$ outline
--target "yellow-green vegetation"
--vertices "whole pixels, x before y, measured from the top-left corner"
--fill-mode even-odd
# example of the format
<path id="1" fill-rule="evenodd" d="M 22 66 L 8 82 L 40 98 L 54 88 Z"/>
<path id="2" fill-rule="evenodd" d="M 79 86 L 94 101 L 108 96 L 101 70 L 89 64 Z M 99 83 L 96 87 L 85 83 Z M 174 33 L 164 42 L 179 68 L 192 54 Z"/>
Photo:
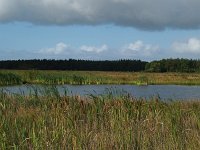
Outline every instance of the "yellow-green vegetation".
<path id="1" fill-rule="evenodd" d="M 21 84 L 22 82 L 22 81 L 21 77 L 15 74 L 11 73 L 7 72 L 9 73 L 1 73 L 0 71 L 0 85 L 6 85 L 17 84 Z"/>
<path id="2" fill-rule="evenodd" d="M 135 72 L 117 72 L 83 71 L 49 71 L 27 70 L 1 70 L 0 73 L 0 85 L 4 85 L 21 84 L 25 83 L 36 84 L 131 84 L 140 85 L 163 84 L 170 84 L 191 85 L 200 85 L 200 73 L 157 73 Z"/>
<path id="3" fill-rule="evenodd" d="M 148 100 L 138 100 L 126 94 L 122 94 L 117 97 L 111 94 L 107 95 L 95 96 L 91 95 L 87 97 L 59 95 L 56 89 L 52 89 L 42 95 L 35 94 L 27 96 L 19 95 L 9 95 L 5 93 L 0 93 L 0 150 L 9 149 L 95 149 L 154 149 L 160 150 L 167 149 L 185 149 L 200 150 L 200 101 L 179 101 L 163 102 L 156 98 Z"/>

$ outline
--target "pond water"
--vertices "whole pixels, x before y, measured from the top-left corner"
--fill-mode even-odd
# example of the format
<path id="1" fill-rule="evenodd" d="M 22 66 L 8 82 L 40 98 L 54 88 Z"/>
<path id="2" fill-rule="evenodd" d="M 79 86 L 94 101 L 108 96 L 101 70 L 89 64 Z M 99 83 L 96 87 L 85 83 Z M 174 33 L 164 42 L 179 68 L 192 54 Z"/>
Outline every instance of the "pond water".
<path id="1" fill-rule="evenodd" d="M 150 85 L 146 86 L 126 85 L 59 85 L 57 86 L 56 86 L 60 94 L 64 94 L 67 90 L 67 94 L 72 95 L 81 95 L 94 94 L 96 95 L 101 94 L 105 94 L 111 92 L 117 95 L 118 94 L 124 94 L 128 93 L 133 96 L 138 98 L 142 97 L 145 98 L 149 98 L 154 96 L 158 96 L 162 99 L 185 100 L 200 100 L 200 86 L 189 86 L 169 85 Z M 48 86 L 34 85 L 21 85 L 19 86 L 14 86 L 0 87 L 1 91 L 2 89 L 6 92 L 11 93 L 23 94 L 27 95 L 34 92 L 37 88 L 38 89 L 46 88 Z"/>

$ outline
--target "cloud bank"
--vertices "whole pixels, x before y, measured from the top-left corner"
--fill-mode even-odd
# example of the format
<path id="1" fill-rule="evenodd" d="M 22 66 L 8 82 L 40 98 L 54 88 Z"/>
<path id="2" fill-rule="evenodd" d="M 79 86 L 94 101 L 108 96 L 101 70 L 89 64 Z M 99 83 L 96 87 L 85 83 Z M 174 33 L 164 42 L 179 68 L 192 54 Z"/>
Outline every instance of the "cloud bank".
<path id="1" fill-rule="evenodd" d="M 146 59 L 150 58 L 155 57 L 156 54 L 159 53 L 160 47 L 156 45 L 147 44 L 140 40 L 127 44 L 123 45 L 117 49 L 114 49 L 104 44 L 98 46 L 90 45 L 84 45 L 77 47 L 72 46 L 68 44 L 61 42 L 57 44 L 54 47 L 44 48 L 34 52 L 39 56 L 43 58 L 55 58 L 53 57 L 60 58 L 58 57 L 65 58 L 85 59 L 120 59 L 124 58 L 131 59 Z"/>
<path id="2" fill-rule="evenodd" d="M 0 22 L 2 23 L 19 21 L 20 22 L 29 22 L 34 24 L 51 25 L 71 25 L 75 24 L 80 25 L 94 25 L 109 24 L 113 24 L 121 26 L 128 26 L 142 29 L 147 30 L 162 30 L 167 28 L 171 28 L 190 29 L 200 28 L 200 0 L 41 0 L 37 1 L 33 0 L 0 0 Z"/>
<path id="3" fill-rule="evenodd" d="M 43 48 L 36 50 L 27 51 L 23 50 L 13 50 L 1 51 L 2 55 L 0 57 L 1 60 L 10 59 L 67 59 L 71 58 L 76 59 L 80 59 L 101 60 L 105 60 L 128 59 L 135 59 L 148 60 L 146 61 L 152 60 L 156 60 L 166 58 L 186 58 L 199 59 L 200 53 L 200 38 L 193 37 L 183 41 L 175 41 L 170 44 L 166 47 L 162 47 L 161 45 L 147 43 L 141 40 L 137 40 L 130 43 L 126 43 L 120 46 L 117 49 L 105 44 L 99 45 L 85 45 L 75 46 L 64 42 L 60 42 L 51 47 Z"/>

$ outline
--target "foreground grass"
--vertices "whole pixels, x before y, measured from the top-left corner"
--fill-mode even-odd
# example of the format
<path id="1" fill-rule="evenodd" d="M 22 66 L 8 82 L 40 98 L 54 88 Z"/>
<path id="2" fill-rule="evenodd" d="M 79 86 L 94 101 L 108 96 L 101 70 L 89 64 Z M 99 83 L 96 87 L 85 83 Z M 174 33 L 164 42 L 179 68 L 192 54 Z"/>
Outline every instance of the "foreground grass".
<path id="1" fill-rule="evenodd" d="M 0 85 L 8 85 L 28 83 L 35 84 L 133 84 L 137 85 L 166 84 L 192 85 L 200 85 L 200 73 L 155 73 L 135 72 L 137 73 L 131 72 L 111 72 L 89 71 L 50 71 L 26 70 L 1 70 L 0 73 Z"/>
<path id="2" fill-rule="evenodd" d="M 26 96 L 20 95 L 9 95 L 2 92 L 0 96 L 0 149 L 87 149 L 159 149 L 187 149 L 198 150 L 200 147 L 200 101 L 186 101 L 162 102 L 156 98 L 149 100 L 137 100 L 127 95 L 122 94 L 116 97 L 111 94 L 98 96 L 89 95 L 89 97 L 69 96 L 65 95 L 61 97 L 55 89 L 54 89 L 39 95 L 36 91 L 33 95 Z"/>

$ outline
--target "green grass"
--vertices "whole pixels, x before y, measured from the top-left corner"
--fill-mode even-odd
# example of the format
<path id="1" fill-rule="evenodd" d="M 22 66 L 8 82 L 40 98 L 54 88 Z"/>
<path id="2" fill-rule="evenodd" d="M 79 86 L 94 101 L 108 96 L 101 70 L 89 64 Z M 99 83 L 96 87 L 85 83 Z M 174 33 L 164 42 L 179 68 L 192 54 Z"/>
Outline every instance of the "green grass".
<path id="1" fill-rule="evenodd" d="M 22 80 L 20 76 L 16 74 L 10 73 L 1 73 L 0 71 L 0 85 L 9 85 L 18 84 L 22 84 Z"/>
<path id="2" fill-rule="evenodd" d="M 106 95 L 101 95 L 97 96 L 91 95 L 87 97 L 59 95 L 57 89 L 53 88 L 49 90 L 45 89 L 42 95 L 37 92 L 29 96 L 0 93 L 0 150 L 9 149 L 96 149 L 154 149 L 167 149 L 186 149 L 199 150 L 200 146 L 200 101 L 175 101 L 163 102 L 157 98 L 153 98 L 148 100 L 140 99 L 136 99 L 126 94 L 119 93 L 118 96 L 114 96 L 111 91 Z"/>
<path id="3" fill-rule="evenodd" d="M 0 73 L 0 85 L 2 86 L 6 85 L 23 84 L 27 83 L 34 84 L 80 84 L 78 85 L 85 84 L 127 84 L 142 85 L 165 84 L 191 85 L 200 85 L 200 73 L 156 73 L 134 72 L 111 72 L 89 71 L 50 71 L 30 70 L 1 70 Z"/>

